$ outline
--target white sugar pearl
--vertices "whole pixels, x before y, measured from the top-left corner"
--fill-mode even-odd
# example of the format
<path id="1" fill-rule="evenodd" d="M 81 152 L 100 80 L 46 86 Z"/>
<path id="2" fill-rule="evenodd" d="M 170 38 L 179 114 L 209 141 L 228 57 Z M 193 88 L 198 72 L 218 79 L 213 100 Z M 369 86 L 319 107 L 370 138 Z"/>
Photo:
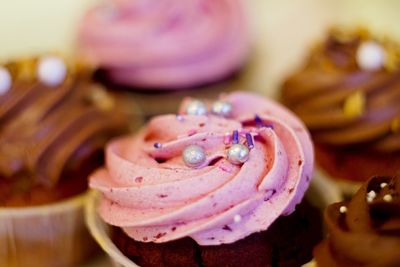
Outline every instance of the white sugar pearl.
<path id="1" fill-rule="evenodd" d="M 249 150 L 245 145 L 241 144 L 233 144 L 228 150 L 228 152 L 227 157 L 230 162 L 234 164 L 241 164 L 247 161 L 249 157 Z"/>
<path id="2" fill-rule="evenodd" d="M 41 59 L 38 65 L 37 73 L 39 80 L 43 83 L 48 86 L 57 86 L 61 84 L 62 84 L 65 79 L 67 72 L 67 68 L 64 62 L 61 58 L 53 56 L 48 56 Z"/>
<path id="3" fill-rule="evenodd" d="M 369 202 L 369 203 L 373 201 L 374 200 L 376 196 L 376 192 L 372 190 L 371 191 L 367 193 L 367 202 Z"/>
<path id="4" fill-rule="evenodd" d="M 191 115 L 206 115 L 207 113 L 207 108 L 205 104 L 201 101 L 197 100 L 194 100 L 188 104 L 186 108 L 186 114 Z"/>
<path id="5" fill-rule="evenodd" d="M 372 41 L 367 41 L 369 42 L 363 42 L 358 48 L 356 56 L 357 63 L 360 68 L 364 70 L 370 71 L 374 71 L 379 69 L 383 66 L 385 59 L 385 52 L 382 46 L 376 42 Z"/>
<path id="6" fill-rule="evenodd" d="M 185 164 L 189 167 L 193 168 L 197 168 L 201 166 L 206 160 L 206 154 L 203 148 L 197 145 L 189 145 L 183 150 L 182 155 L 183 160 Z"/>
<path id="7" fill-rule="evenodd" d="M 389 202 L 393 201 L 393 197 L 389 194 L 385 194 L 387 195 L 384 195 L 383 199 L 385 202 Z"/>
<path id="8" fill-rule="evenodd" d="M 235 223 L 239 223 L 242 219 L 241 215 L 237 214 L 238 215 L 235 215 L 233 219 Z"/>
<path id="9" fill-rule="evenodd" d="M 231 116 L 230 115 L 232 111 L 232 106 L 229 102 L 223 101 L 217 101 L 212 105 L 212 109 L 211 110 L 213 114 L 225 117 Z"/>
<path id="10" fill-rule="evenodd" d="M 0 67 L 0 96 L 5 94 L 10 90 L 12 83 L 12 79 L 11 75 L 7 69 L 3 67 Z"/>
<path id="11" fill-rule="evenodd" d="M 343 206 L 342 205 L 339 209 L 340 213 L 342 213 L 342 214 L 347 212 L 347 207 Z"/>

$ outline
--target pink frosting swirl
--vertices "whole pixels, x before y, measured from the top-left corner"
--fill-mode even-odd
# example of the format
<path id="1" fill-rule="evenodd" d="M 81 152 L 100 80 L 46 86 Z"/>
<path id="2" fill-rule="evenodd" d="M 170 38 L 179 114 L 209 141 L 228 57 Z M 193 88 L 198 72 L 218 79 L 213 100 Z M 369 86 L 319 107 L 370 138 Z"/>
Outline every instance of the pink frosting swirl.
<path id="1" fill-rule="evenodd" d="M 142 87 L 171 88 L 189 87 L 225 78 L 239 68 L 244 62 L 249 51 L 248 28 L 243 9 L 239 0 L 196 0 L 188 1 L 166 0 L 160 1 L 138 0 L 115 0 L 106 5 L 98 6 L 88 12 L 82 22 L 80 32 L 80 46 L 82 54 L 91 61 L 107 69 L 110 77 L 117 83 Z"/>
<path id="2" fill-rule="evenodd" d="M 106 150 L 106 167 L 93 174 L 90 180 L 90 186 L 103 194 L 99 208 L 100 216 L 109 224 L 120 227 L 133 239 L 146 242 L 164 242 L 190 236 L 201 245 L 215 245 L 234 242 L 256 232 L 266 230 L 279 216 L 291 214 L 302 199 L 312 174 L 314 155 L 309 135 L 303 124 L 289 111 L 275 102 L 250 93 L 238 92 L 220 97 L 233 105 L 233 111 L 229 119 L 213 115 L 199 116 L 183 115 L 183 120 L 178 120 L 175 115 L 165 115 L 156 117 L 136 135 L 120 138 L 110 143 Z M 226 153 L 228 145 L 224 141 L 226 133 L 234 130 L 251 131 L 254 135 L 254 148 L 250 150 L 249 159 L 241 165 L 236 165 L 227 160 Z M 190 168 L 185 165 L 181 156 L 182 150 L 189 144 L 199 145 L 206 151 L 207 157 L 206 163 L 200 168 Z M 256 127 L 254 120 L 255 114 L 259 115 L 263 122 L 274 127 Z M 163 144 L 161 148 L 154 148 L 155 141 Z M 189 99 L 184 101 L 181 110 L 185 109 Z"/>

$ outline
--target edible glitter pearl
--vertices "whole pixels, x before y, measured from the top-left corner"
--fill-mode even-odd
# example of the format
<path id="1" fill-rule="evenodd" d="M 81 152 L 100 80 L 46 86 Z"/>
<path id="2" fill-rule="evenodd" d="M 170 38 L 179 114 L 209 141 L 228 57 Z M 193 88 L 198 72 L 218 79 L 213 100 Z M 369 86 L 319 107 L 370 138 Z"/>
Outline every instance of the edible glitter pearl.
<path id="1" fill-rule="evenodd" d="M 203 148 L 197 145 L 189 145 L 183 150 L 182 155 L 183 160 L 185 164 L 189 167 L 193 168 L 197 168 L 199 167 L 205 162 L 206 158 L 206 154 Z"/>
<path id="2" fill-rule="evenodd" d="M 231 116 L 230 115 L 232 111 L 232 106 L 229 102 L 223 101 L 217 101 L 212 105 L 212 109 L 211 110 L 213 114 L 225 117 Z"/>
<path id="3" fill-rule="evenodd" d="M 234 164 L 241 164 L 247 161 L 249 157 L 249 150 L 245 145 L 241 144 L 233 144 L 228 150 L 228 152 L 227 157 L 230 162 Z"/>
<path id="4" fill-rule="evenodd" d="M 364 70 L 370 71 L 374 71 L 379 69 L 383 66 L 385 59 L 385 52 L 382 46 L 376 42 L 372 41 L 368 41 L 363 43 L 359 46 L 356 56 L 357 63 L 360 68 Z"/>
<path id="5" fill-rule="evenodd" d="M 2 67 L 0 67 L 0 96 L 3 95 L 9 91 L 11 87 L 12 82 L 12 78 L 9 72 L 6 68 Z"/>
<path id="6" fill-rule="evenodd" d="M 205 104 L 201 101 L 197 100 L 194 100 L 188 104 L 186 108 L 186 114 L 191 115 L 198 115 L 196 116 L 202 115 L 206 115 L 207 113 L 207 108 Z"/>
<path id="7" fill-rule="evenodd" d="M 46 56 L 48 57 L 43 57 L 40 61 L 38 65 L 37 73 L 39 80 L 43 83 L 48 86 L 57 86 L 61 84 L 65 79 L 67 72 L 67 68 L 64 62 L 61 58 L 53 56 Z"/>

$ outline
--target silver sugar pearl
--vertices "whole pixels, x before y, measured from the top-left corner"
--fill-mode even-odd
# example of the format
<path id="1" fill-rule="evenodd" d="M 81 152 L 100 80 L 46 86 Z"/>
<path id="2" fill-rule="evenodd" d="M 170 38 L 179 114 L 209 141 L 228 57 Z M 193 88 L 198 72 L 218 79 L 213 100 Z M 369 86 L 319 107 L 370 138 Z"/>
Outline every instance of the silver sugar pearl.
<path id="1" fill-rule="evenodd" d="M 54 87 L 58 86 L 63 83 L 67 75 L 67 67 L 63 59 L 55 56 L 46 56 L 41 58 L 38 64 L 37 71 L 37 75 L 39 80 L 43 83 L 48 86 Z"/>
<path id="2" fill-rule="evenodd" d="M 197 145 L 189 145 L 183 150 L 182 155 L 183 160 L 185 164 L 189 167 L 193 168 L 197 168 L 201 166 L 206 160 L 206 154 L 203 148 Z"/>
<path id="3" fill-rule="evenodd" d="M 12 78 L 10 73 L 6 68 L 2 67 L 0 67 L 0 96 L 5 94 L 11 89 L 12 83 Z"/>
<path id="4" fill-rule="evenodd" d="M 234 164 L 241 164 L 247 161 L 249 157 L 249 151 L 248 147 L 242 144 L 233 144 L 228 150 L 227 157 L 230 162 Z"/>
<path id="5" fill-rule="evenodd" d="M 198 116 L 207 114 L 207 108 L 205 104 L 201 101 L 197 100 L 194 100 L 188 104 L 186 108 L 186 114 L 191 115 L 196 115 Z"/>
<path id="6" fill-rule="evenodd" d="M 230 115 L 232 111 L 232 106 L 229 102 L 223 101 L 217 101 L 213 103 L 212 108 L 211 110 L 213 114 L 225 117 L 231 116 Z"/>
<path id="7" fill-rule="evenodd" d="M 383 47 L 378 43 L 374 41 L 368 41 L 360 44 L 359 48 L 357 50 L 356 55 L 356 59 L 357 63 L 361 69 L 368 71 L 375 71 L 380 69 L 383 65 L 385 61 L 385 51 Z"/>

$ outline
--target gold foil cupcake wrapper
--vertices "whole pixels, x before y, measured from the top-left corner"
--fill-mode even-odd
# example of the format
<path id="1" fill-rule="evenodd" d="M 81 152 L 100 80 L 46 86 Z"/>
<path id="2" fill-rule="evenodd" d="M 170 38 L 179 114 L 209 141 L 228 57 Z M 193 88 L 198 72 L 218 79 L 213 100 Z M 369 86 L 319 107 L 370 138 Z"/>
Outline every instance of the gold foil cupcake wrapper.
<path id="1" fill-rule="evenodd" d="M 15 267 L 43 267 L 66 266 L 76 266 L 94 252 L 96 248 L 95 244 L 91 238 L 84 224 L 83 217 L 83 207 L 88 193 L 84 193 L 75 197 L 53 204 L 32 207 L 16 208 L 0 208 L 0 266 Z"/>

